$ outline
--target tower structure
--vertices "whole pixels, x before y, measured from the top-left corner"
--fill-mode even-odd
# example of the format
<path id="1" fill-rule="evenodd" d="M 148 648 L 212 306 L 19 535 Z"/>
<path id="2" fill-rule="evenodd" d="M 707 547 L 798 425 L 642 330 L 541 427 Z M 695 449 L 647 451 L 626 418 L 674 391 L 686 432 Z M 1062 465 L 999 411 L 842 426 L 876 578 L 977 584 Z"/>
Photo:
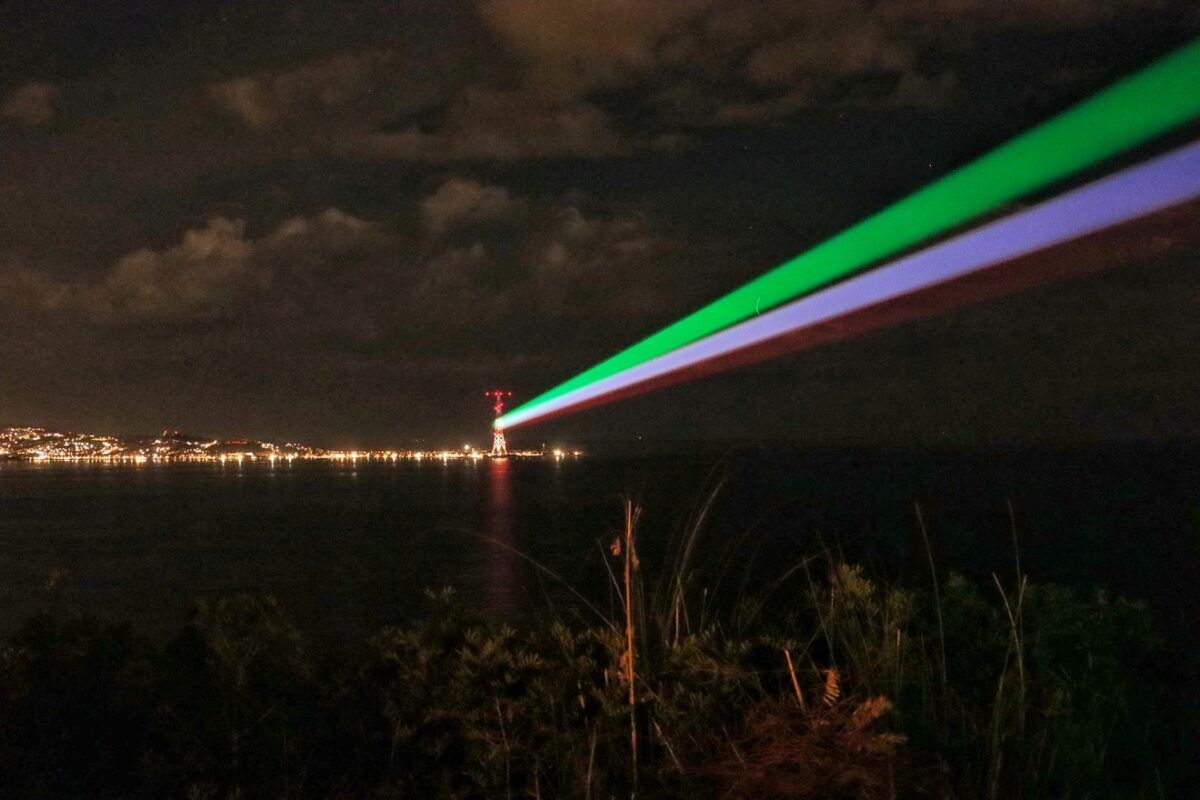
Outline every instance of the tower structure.
<path id="1" fill-rule="evenodd" d="M 492 436 L 493 442 L 490 454 L 493 457 L 506 456 L 508 452 L 504 432 L 501 427 L 493 426 Z M 493 410 L 495 418 L 499 418 L 503 413 L 505 397 L 511 397 L 512 391 L 493 390 L 483 393 L 494 400 Z"/>

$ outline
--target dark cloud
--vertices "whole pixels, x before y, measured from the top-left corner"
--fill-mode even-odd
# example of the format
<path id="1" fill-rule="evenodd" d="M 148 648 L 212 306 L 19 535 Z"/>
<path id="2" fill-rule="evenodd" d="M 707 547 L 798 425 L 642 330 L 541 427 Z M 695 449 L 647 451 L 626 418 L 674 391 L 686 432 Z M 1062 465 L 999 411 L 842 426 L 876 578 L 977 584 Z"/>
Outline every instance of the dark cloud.
<path id="1" fill-rule="evenodd" d="M 948 55 L 968 52 L 980 36 L 995 36 L 1008 29 L 1047 31 L 1095 26 L 1136 11 L 1157 10 L 1162 0 L 1098 0 L 1071 2 L 965 0 L 869 2 L 762 0 L 731 2 L 700 0 L 661 4 L 591 0 L 563 4 L 549 0 L 483 0 L 480 15 L 525 63 L 527 81 L 569 97 L 636 81 L 649 85 L 652 102 L 665 117 L 690 124 L 772 122 L 812 105 L 871 103 L 904 106 L 944 105 L 961 85 Z"/>
<path id="2" fill-rule="evenodd" d="M 637 0 L 584 0 L 580 2 L 560 3 L 549 0 L 485 0 L 479 4 L 481 17 L 528 66 L 526 78 L 537 85 L 571 95 L 599 86 L 620 83 L 638 73 L 652 70 L 660 64 L 660 56 L 656 51 L 661 41 L 714 6 L 712 0 L 684 0 L 668 3 L 644 3 Z"/>
<path id="3" fill-rule="evenodd" d="M 431 195 L 423 199 L 420 204 L 422 218 L 430 233 L 437 236 L 455 226 L 509 218 L 523 210 L 524 204 L 515 198 L 503 187 L 484 185 L 470 178 L 454 177 L 444 183 Z"/>
<path id="4" fill-rule="evenodd" d="M 643 220 L 627 217 L 608 219 L 589 218 L 572 205 L 550 210 L 546 221 L 524 249 L 533 276 L 531 291 L 542 311 L 548 314 L 600 318 L 652 316 L 674 306 L 679 292 L 670 290 L 669 284 L 673 273 L 671 256 L 678 246 L 656 234 Z"/>
<path id="5" fill-rule="evenodd" d="M 651 140 L 630 136 L 618 129 L 610 115 L 588 102 L 545 98 L 527 90 L 508 90 L 471 85 L 452 98 L 437 123 L 427 128 L 416 124 L 404 126 L 395 131 L 375 130 L 354 131 L 329 143 L 332 151 L 339 154 L 377 160 L 400 160 L 438 163 L 460 161 L 510 160 L 572 157 L 593 159 L 627 155 L 657 143 Z"/>
<path id="6" fill-rule="evenodd" d="M 551 97 L 526 87 L 509 85 L 502 73 L 458 80 L 414 76 L 414 68 L 393 51 L 366 51 L 347 51 L 292 68 L 236 77 L 209 85 L 209 94 L 217 107 L 258 133 L 298 141 L 315 152 L 372 160 L 394 160 L 432 163 L 562 157 L 601 158 L 627 154 L 652 143 L 619 129 L 609 114 L 580 97 Z"/>
<path id="7" fill-rule="evenodd" d="M 398 54 L 387 50 L 368 50 L 364 52 L 343 53 L 294 68 L 273 73 L 265 72 L 214 83 L 209 88 L 213 100 L 221 110 L 233 116 L 254 130 L 263 131 L 283 124 L 314 120 L 329 121 L 347 112 L 348 107 L 355 106 L 362 112 L 364 103 L 381 84 L 386 83 L 388 73 L 397 68 Z"/>
<path id="8" fill-rule="evenodd" d="M 213 217 L 201 228 L 185 231 L 179 244 L 160 251 L 143 249 L 120 258 L 100 280 L 57 281 L 41 272 L 17 269 L 0 278 L 0 298 L 14 304 L 24 300 L 47 312 L 81 312 L 99 324 L 127 324 L 147 320 L 204 320 L 245 312 L 248 302 L 266 296 L 280 271 L 297 269 L 296 258 L 330 258 L 373 232 L 370 224 L 332 208 L 312 218 L 296 217 L 286 221 L 270 234 L 259 239 L 246 238 L 244 221 Z"/>
<path id="9" fill-rule="evenodd" d="M 541 325 L 527 344 L 537 346 L 540 339 L 582 317 L 630 319 L 659 315 L 678 304 L 677 294 L 663 290 L 678 269 L 678 246 L 640 217 L 587 214 L 569 201 L 538 202 L 515 196 L 504 188 L 455 175 L 417 203 L 425 230 L 421 239 L 414 241 L 405 272 L 408 287 L 392 299 L 405 310 L 403 320 L 393 320 L 402 336 L 413 333 L 402 329 L 419 321 L 418 331 L 427 332 L 432 327 L 474 330 L 485 340 L 489 329 L 508 327 L 518 318 L 534 319 Z"/>
<path id="10" fill-rule="evenodd" d="M 60 91 L 54 84 L 45 82 L 31 82 L 12 91 L 0 103 L 0 116 L 7 117 L 25 126 L 34 127 L 50 122 L 56 114 L 55 100 Z"/>
<path id="11" fill-rule="evenodd" d="M 405 341 L 475 325 L 501 323 L 507 314 L 537 314 L 541 320 L 596 314 L 603 316 L 642 316 L 670 303 L 660 296 L 671 244 L 639 218 L 590 216 L 568 203 L 531 203 L 501 187 L 454 175 L 416 202 L 417 225 L 404 232 L 402 223 L 369 222 L 332 207 L 313 215 L 289 217 L 258 238 L 248 236 L 245 220 L 212 217 L 201 227 L 184 231 L 178 243 L 160 250 L 144 249 L 122 256 L 97 279 L 59 280 L 42 271 L 12 268 L 0 274 L 0 298 L 11 307 L 33 307 L 43 313 L 81 315 L 97 325 L 125 325 L 152 322 L 198 323 L 247 316 L 289 324 L 294 328 L 374 341 L 388 331 Z"/>

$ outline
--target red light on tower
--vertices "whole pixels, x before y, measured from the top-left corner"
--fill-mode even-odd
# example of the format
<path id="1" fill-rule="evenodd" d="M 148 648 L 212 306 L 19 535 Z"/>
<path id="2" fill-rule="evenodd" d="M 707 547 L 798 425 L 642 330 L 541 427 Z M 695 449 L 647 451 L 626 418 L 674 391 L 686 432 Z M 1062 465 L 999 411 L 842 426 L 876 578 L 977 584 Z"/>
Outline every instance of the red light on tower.
<path id="1" fill-rule="evenodd" d="M 507 448 L 503 428 L 493 427 L 492 431 L 493 439 L 493 444 L 490 455 L 494 457 L 507 456 Z M 493 390 L 484 393 L 484 396 L 494 399 L 493 410 L 495 418 L 499 418 L 503 414 L 504 398 L 512 396 L 512 392 L 503 390 Z"/>

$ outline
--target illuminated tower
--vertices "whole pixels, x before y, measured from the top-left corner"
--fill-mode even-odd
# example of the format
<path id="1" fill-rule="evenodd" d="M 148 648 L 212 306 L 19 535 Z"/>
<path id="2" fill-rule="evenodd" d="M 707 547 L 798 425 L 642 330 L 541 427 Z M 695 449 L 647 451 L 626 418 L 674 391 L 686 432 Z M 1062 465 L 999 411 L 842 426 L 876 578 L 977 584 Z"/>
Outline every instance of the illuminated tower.
<path id="1" fill-rule="evenodd" d="M 494 457 L 507 456 L 506 439 L 502 428 L 493 426 L 493 444 L 490 455 Z M 502 416 L 504 405 L 504 398 L 512 395 L 512 391 L 495 390 L 485 392 L 485 396 L 494 399 L 493 411 L 496 418 Z"/>

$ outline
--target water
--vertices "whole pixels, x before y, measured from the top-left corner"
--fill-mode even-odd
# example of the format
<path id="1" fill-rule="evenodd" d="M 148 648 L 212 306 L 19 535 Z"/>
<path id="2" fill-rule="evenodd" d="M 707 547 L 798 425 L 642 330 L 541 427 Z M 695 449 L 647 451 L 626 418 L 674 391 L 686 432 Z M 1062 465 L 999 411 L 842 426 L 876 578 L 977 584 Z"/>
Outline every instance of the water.
<path id="1" fill-rule="evenodd" d="M 49 571 L 64 570 L 58 601 L 131 622 L 145 632 L 162 636 L 179 627 L 195 597 L 250 591 L 275 593 L 303 629 L 323 637 L 358 639 L 382 624 L 414 614 L 423 588 L 451 585 L 496 614 L 520 615 L 575 601 L 561 584 L 517 553 L 536 559 L 590 598 L 606 604 L 604 549 L 620 525 L 625 497 L 643 503 L 642 546 L 649 575 L 715 485 L 721 484 L 699 548 L 701 577 L 729 595 L 748 590 L 805 555 L 831 545 L 894 576 L 919 582 L 928 571 L 913 504 L 920 504 L 936 560 L 940 565 L 977 573 L 1015 570 L 1008 502 L 1015 510 L 1021 567 L 1035 579 L 1109 588 L 1151 600 L 1165 630 L 1178 641 L 1195 644 L 1200 581 L 1200 453 L 1182 448 L 1109 449 L 978 454 L 741 451 L 722 455 L 480 462 L 325 462 L 134 465 L 0 463 L 0 635 L 46 605 Z"/>

